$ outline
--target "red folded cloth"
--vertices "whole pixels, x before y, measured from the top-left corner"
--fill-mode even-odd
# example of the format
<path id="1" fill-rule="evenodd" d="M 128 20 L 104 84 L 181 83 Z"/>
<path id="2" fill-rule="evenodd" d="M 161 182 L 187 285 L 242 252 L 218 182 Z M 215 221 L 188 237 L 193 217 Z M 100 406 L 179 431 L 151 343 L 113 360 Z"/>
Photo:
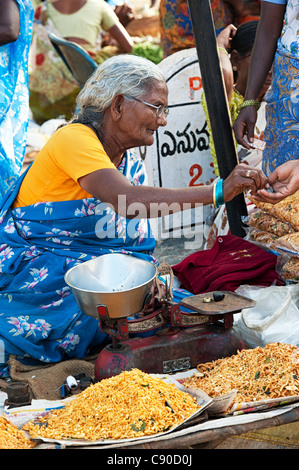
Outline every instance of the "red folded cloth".
<path id="1" fill-rule="evenodd" d="M 175 275 L 181 282 L 181 287 L 194 294 L 198 294 L 210 291 L 219 290 L 235 291 L 241 285 L 255 285 L 260 286 L 283 285 L 284 283 L 282 279 L 276 270 L 277 256 L 264 250 L 256 245 L 233 235 L 218 236 L 212 249 L 197 252 L 188 256 L 180 263 L 172 267 Z"/>

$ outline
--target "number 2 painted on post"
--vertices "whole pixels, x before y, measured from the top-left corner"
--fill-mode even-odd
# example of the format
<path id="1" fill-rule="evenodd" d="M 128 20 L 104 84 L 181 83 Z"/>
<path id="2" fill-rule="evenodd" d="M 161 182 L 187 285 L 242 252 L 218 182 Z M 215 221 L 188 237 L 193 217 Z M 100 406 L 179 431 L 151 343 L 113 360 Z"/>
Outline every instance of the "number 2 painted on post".
<path id="1" fill-rule="evenodd" d="M 201 176 L 203 171 L 201 166 L 198 164 L 194 164 L 190 167 L 189 172 L 190 176 L 192 177 L 190 182 L 189 185 L 190 186 L 200 186 L 204 184 L 202 183 L 196 183 L 196 182 L 200 177 Z"/>

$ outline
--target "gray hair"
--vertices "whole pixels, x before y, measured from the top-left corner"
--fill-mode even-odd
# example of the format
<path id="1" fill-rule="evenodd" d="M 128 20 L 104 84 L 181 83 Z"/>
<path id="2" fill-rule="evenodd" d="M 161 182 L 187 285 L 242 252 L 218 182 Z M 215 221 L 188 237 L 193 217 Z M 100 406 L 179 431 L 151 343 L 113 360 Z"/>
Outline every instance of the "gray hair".
<path id="1" fill-rule="evenodd" d="M 103 62 L 95 71 L 87 81 L 77 98 L 77 107 L 73 122 L 78 122 L 86 124 L 90 124 L 99 129 L 103 117 L 106 110 L 110 105 L 115 95 L 120 94 L 130 97 L 141 98 L 157 82 L 165 82 L 165 77 L 159 67 L 152 62 L 144 58 L 138 56 L 127 54 L 112 57 Z"/>

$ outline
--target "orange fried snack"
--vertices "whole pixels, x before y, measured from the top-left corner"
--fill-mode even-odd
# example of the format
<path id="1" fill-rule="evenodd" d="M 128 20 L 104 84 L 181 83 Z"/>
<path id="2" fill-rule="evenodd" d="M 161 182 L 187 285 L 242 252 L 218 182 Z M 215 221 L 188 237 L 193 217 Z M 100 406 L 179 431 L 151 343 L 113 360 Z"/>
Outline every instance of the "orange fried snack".
<path id="1" fill-rule="evenodd" d="M 198 374 L 188 378 L 183 381 L 184 386 L 202 390 L 213 398 L 221 396 L 236 390 L 238 391 L 233 403 L 242 403 L 289 396 L 299 395 L 299 350 L 296 346 L 282 343 L 271 343 L 263 347 L 259 347 L 252 349 L 243 349 L 233 356 L 198 365 Z"/>
<path id="2" fill-rule="evenodd" d="M 32 422 L 26 423 L 23 429 L 27 430 L 32 437 L 41 437 L 53 439 L 80 439 L 91 440 L 132 438 L 164 432 L 181 423 L 200 408 L 194 397 L 187 393 L 178 390 L 174 384 L 169 384 L 161 379 L 155 378 L 137 369 L 126 371 L 116 376 L 103 380 L 92 385 L 78 395 L 62 409 L 56 410 L 41 419 L 39 423 Z"/>
<path id="3" fill-rule="evenodd" d="M 26 437 L 25 433 L 12 423 L 4 417 L 0 415 L 0 449 L 27 449 L 32 448 L 36 446 L 36 442 L 35 442 L 30 439 Z"/>

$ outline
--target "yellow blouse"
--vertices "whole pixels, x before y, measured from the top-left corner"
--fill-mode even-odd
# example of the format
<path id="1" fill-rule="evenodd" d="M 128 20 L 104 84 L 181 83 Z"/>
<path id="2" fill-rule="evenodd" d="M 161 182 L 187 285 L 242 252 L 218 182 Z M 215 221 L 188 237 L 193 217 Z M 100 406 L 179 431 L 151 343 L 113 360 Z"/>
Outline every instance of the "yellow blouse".
<path id="1" fill-rule="evenodd" d="M 76 123 L 77 124 L 69 124 L 57 130 L 46 143 L 29 169 L 23 181 L 16 199 L 14 203 L 14 207 L 22 207 L 41 202 L 74 200 L 93 197 L 83 189 L 82 189 L 78 182 L 79 178 L 100 169 L 107 168 L 117 169 L 104 150 L 102 145 L 93 131 L 85 125 Z"/>

